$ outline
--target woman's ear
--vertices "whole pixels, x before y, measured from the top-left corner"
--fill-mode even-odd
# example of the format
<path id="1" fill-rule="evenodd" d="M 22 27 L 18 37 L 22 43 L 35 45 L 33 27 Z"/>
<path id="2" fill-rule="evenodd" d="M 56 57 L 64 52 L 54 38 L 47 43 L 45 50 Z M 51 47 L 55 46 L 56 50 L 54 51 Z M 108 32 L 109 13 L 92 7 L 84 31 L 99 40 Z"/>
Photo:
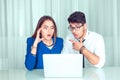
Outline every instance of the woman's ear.
<path id="1" fill-rule="evenodd" d="M 42 32 L 41 28 L 38 29 L 39 33 L 39 37 L 42 38 L 41 30 Z"/>
<path id="2" fill-rule="evenodd" d="M 42 34 L 40 33 L 39 37 L 42 38 Z"/>

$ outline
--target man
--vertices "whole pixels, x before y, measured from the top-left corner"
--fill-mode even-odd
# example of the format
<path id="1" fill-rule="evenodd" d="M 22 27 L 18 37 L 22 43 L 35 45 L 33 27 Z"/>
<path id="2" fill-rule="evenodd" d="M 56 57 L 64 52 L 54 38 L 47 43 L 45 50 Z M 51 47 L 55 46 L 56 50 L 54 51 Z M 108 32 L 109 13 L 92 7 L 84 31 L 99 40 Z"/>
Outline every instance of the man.
<path id="1" fill-rule="evenodd" d="M 82 12 L 79 11 L 72 13 L 69 17 L 68 19 L 69 25 L 68 29 L 70 30 L 72 34 L 67 36 L 66 39 L 62 53 L 78 54 L 83 54 L 84 58 L 83 56 L 84 61 L 83 59 L 84 63 L 83 61 L 84 65 L 83 63 L 84 66 L 82 67 L 87 67 L 94 66 L 100 68 L 104 66 L 105 60 L 105 49 L 103 37 L 99 34 L 94 32 L 88 31 L 86 21 L 85 14 Z"/>

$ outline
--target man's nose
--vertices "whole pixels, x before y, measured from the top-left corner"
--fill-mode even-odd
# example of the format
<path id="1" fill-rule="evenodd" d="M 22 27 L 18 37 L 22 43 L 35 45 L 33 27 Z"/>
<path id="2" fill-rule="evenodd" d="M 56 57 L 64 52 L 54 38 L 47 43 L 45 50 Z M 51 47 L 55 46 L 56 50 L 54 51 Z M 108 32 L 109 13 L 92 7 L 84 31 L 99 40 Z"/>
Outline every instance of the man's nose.
<path id="1" fill-rule="evenodd" d="M 75 33 L 75 29 L 74 28 L 72 32 Z"/>

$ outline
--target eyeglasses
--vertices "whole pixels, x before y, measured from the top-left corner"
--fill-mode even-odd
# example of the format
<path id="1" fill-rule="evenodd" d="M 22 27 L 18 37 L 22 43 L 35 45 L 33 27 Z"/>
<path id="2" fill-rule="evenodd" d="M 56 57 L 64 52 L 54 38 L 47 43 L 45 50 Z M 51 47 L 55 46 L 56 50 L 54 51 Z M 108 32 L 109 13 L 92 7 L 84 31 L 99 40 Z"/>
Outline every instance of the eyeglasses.
<path id="1" fill-rule="evenodd" d="M 80 29 L 83 25 L 79 26 L 77 26 L 75 27 L 70 26 L 67 28 L 71 31 L 75 31 L 73 30 L 77 31 L 81 30 Z"/>

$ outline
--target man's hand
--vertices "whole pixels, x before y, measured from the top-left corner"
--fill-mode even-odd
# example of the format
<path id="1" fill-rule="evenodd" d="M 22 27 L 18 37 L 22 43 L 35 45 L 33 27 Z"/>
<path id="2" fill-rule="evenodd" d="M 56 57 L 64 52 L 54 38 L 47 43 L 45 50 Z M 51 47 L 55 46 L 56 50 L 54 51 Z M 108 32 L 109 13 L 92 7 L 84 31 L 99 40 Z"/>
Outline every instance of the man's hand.
<path id="1" fill-rule="evenodd" d="M 69 41 L 72 43 L 73 47 L 73 49 L 78 50 L 79 51 L 83 45 L 82 40 L 80 40 L 80 42 L 75 41 L 70 39 Z"/>

